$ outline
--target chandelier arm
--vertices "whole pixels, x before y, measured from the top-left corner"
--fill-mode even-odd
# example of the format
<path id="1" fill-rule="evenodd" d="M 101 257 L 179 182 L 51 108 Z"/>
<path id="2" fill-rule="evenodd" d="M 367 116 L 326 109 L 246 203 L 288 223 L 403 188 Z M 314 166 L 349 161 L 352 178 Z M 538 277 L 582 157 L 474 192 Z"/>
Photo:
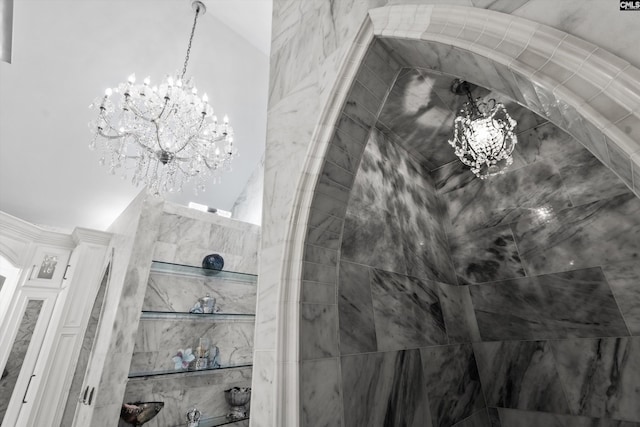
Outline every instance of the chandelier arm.
<path id="1" fill-rule="evenodd" d="M 189 137 L 181 146 L 181 147 L 175 150 L 174 149 L 174 154 L 176 154 L 180 152 L 186 148 L 196 137 L 198 133 L 195 133 Z M 205 117 L 203 116 L 197 129 L 198 132 L 201 130 L 205 120 Z"/>
<path id="2" fill-rule="evenodd" d="M 125 95 L 125 102 L 127 107 L 138 117 L 144 120 L 150 122 L 154 120 L 152 119 L 147 117 L 142 114 L 140 110 L 136 107 L 135 103 L 132 102 L 130 98 L 131 98 L 130 95 Z"/>

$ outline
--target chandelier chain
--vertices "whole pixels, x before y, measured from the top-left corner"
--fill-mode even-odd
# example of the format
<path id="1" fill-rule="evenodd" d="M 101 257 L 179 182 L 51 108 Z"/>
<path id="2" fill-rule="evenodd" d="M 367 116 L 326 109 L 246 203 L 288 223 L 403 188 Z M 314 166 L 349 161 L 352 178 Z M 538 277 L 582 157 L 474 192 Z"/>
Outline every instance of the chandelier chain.
<path id="1" fill-rule="evenodd" d="M 200 9 L 199 5 L 196 9 L 196 10 L 189 40 L 185 59 L 183 67 L 181 76 L 181 80 L 183 80 L 186 73 L 188 62 L 190 57 L 190 53 L 197 23 L 198 16 L 199 16 Z"/>

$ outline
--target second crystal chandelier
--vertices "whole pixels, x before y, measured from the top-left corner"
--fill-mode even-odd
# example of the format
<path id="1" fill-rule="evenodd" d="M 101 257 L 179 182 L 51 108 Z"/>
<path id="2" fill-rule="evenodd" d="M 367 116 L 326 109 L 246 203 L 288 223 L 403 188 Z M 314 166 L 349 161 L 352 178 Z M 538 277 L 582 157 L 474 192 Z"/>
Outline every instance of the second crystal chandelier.
<path id="1" fill-rule="evenodd" d="M 94 136 L 89 148 L 101 150 L 100 163 L 107 166 L 111 174 L 122 173 L 125 179 L 130 172 L 133 184 L 145 184 L 150 192 L 158 194 L 182 190 L 183 184 L 196 179 L 195 192 L 204 191 L 209 180 L 217 181 L 221 171 L 230 170 L 231 161 L 238 153 L 233 144 L 233 132 L 226 115 L 221 123 L 214 114 L 206 93 L 200 97 L 192 79 L 184 80 L 198 17 L 205 12 L 205 6 L 199 1 L 193 1 L 195 15 L 182 72 L 174 76 L 166 76 L 163 82 L 153 86 L 149 77 L 144 78 L 142 83 L 137 83 L 133 73 L 127 81 L 105 91 L 105 95 L 96 99 L 90 107 L 98 109 L 98 118 L 89 124 Z"/>
<path id="2" fill-rule="evenodd" d="M 471 171 L 478 177 L 482 179 L 504 173 L 507 167 L 513 163 L 512 155 L 517 139 L 514 130 L 517 123 L 508 113 L 504 105 L 491 99 L 486 102 L 479 102 L 473 98 L 471 92 L 472 88 L 470 83 L 457 79 L 452 84 L 452 91 L 457 94 L 467 96 L 467 101 L 460 113 L 454 120 L 454 134 L 449 143 L 454 149 L 456 154 L 464 164 L 471 167 Z"/>

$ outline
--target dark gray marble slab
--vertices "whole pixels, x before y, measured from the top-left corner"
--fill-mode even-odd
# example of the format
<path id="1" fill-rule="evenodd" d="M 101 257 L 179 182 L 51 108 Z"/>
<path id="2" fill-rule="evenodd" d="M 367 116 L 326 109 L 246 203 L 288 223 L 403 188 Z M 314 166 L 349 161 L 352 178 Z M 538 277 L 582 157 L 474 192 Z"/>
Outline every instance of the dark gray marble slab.
<path id="1" fill-rule="evenodd" d="M 525 276 L 516 244 L 511 229 L 507 224 L 495 227 L 487 228 L 468 233 L 455 233 L 450 236 L 449 242 L 459 284 L 477 284 Z"/>
<path id="2" fill-rule="evenodd" d="M 570 407 L 573 413 L 595 417 L 612 418 L 640 422 L 640 338 L 609 338 L 585 340 L 550 341 L 557 364 L 558 371 L 566 392 Z"/>
<path id="3" fill-rule="evenodd" d="M 436 282 L 406 276 L 379 270 L 372 270 L 371 291 L 378 349 L 379 351 L 408 349 L 447 343 L 447 336 Z"/>
<path id="4" fill-rule="evenodd" d="M 628 193 L 607 199 L 555 212 L 552 221 L 536 224 L 526 220 L 519 221 L 512 226 L 522 261 L 528 274 L 542 274 L 584 267 L 588 267 L 635 259 L 640 256 L 640 199 Z"/>
<path id="5" fill-rule="evenodd" d="M 500 419 L 499 412 L 497 408 L 489 407 L 487 407 L 487 412 L 489 420 L 489 426 L 492 427 L 502 427 L 502 424 Z"/>
<path id="6" fill-rule="evenodd" d="M 440 346 L 420 349 L 428 398 L 434 427 L 450 426 L 468 417 L 480 409 L 485 407 L 480 381 L 471 344 Z"/>
<path id="7" fill-rule="evenodd" d="M 431 170 L 456 158 L 453 150 L 446 141 L 451 137 L 454 117 L 454 112 L 433 90 L 433 85 L 440 79 L 439 85 L 445 84 L 449 86 L 453 80 L 450 76 L 423 73 L 418 70 L 408 70 L 398 77 L 381 111 L 378 119 L 385 129 L 407 149 L 424 159 Z"/>
<path id="8" fill-rule="evenodd" d="M 468 286 L 458 286 L 438 283 L 439 291 L 439 297 L 445 323 L 449 344 L 480 341 L 480 335 L 472 303 Z"/>
<path id="9" fill-rule="evenodd" d="M 338 303 L 340 335 L 340 355 L 356 353 L 372 352 L 377 350 L 377 344 L 370 284 L 370 268 L 368 267 L 342 261 L 340 265 L 339 274 Z"/>
<path id="10" fill-rule="evenodd" d="M 628 334 L 627 330 L 606 280 L 600 268 L 591 268 L 567 272 L 508 280 L 495 283 L 469 287 L 482 340 L 489 341 L 528 339 L 545 339 L 583 337 L 623 336 Z"/>
<path id="11" fill-rule="evenodd" d="M 639 427 L 640 423 L 600 418 L 592 418 L 581 416 L 564 415 L 541 412 L 526 411 L 510 409 L 498 408 L 503 427 Z"/>
<path id="12" fill-rule="evenodd" d="M 536 223 L 539 216 L 539 207 L 550 208 L 555 211 L 571 206 L 570 200 L 566 194 L 558 168 L 550 161 L 542 160 L 537 162 L 486 180 L 475 179 L 459 189 L 442 194 L 442 198 L 447 203 L 448 211 L 453 229 L 459 232 L 465 232 L 505 224 L 509 224 L 520 220 L 526 223 Z"/>
<path id="13" fill-rule="evenodd" d="M 602 266 L 603 271 L 612 290 L 623 317 L 631 335 L 640 336 L 640 261 L 636 259 L 612 264 L 607 264 Z"/>
<path id="14" fill-rule="evenodd" d="M 300 392 L 302 425 L 306 427 L 323 426 L 340 426 L 343 412 L 340 388 L 339 359 L 335 358 L 304 361 L 300 364 L 300 384 L 313 385 L 302 387 Z"/>
<path id="15" fill-rule="evenodd" d="M 341 357 L 342 388 L 345 426 L 391 426 L 428 427 L 432 426 L 427 397 L 427 385 L 421 369 L 421 358 L 419 349 L 405 351 L 362 354 Z"/>
<path id="16" fill-rule="evenodd" d="M 501 342 L 474 343 L 474 349 L 484 393 L 488 406 L 523 409 L 559 413 L 571 413 L 556 369 L 552 352 L 548 344 L 542 341 L 509 341 Z"/>
<path id="17" fill-rule="evenodd" d="M 454 427 L 492 427 L 488 414 L 486 409 L 481 409 L 462 421 L 455 424 Z"/>

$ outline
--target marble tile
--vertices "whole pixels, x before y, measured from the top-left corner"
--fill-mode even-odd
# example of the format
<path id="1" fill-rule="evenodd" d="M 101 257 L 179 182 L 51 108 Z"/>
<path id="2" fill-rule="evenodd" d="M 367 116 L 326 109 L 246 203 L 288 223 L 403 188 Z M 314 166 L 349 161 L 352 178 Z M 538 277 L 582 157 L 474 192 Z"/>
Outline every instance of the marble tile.
<path id="1" fill-rule="evenodd" d="M 621 421 L 603 418 L 591 418 L 580 416 L 565 415 L 548 413 L 499 408 L 500 417 L 502 421 L 502 426 L 509 427 L 538 427 L 542 426 L 547 427 L 639 427 L 640 423 Z"/>
<path id="2" fill-rule="evenodd" d="M 622 336 L 627 335 L 626 327 L 601 269 L 597 267 L 560 273 L 506 280 L 497 283 L 470 287 L 471 295 L 482 340 L 552 339 L 582 337 Z"/>
<path id="3" fill-rule="evenodd" d="M 317 264 L 305 261 L 303 264 L 302 279 L 312 281 L 323 283 L 331 284 L 335 284 L 337 280 L 337 270 L 336 265 L 327 265 Z"/>
<path id="4" fill-rule="evenodd" d="M 324 359 L 305 361 L 300 364 L 300 378 L 301 384 L 313 384 L 313 387 L 301 387 L 301 426 L 309 427 L 322 426 L 342 426 L 342 400 L 340 389 L 339 359 Z"/>
<path id="5" fill-rule="evenodd" d="M 146 401 L 163 401 L 165 405 L 155 418 L 144 425 L 157 427 L 166 426 L 184 425 L 186 412 L 195 406 L 201 411 L 203 418 L 222 416 L 229 412 L 229 408 L 224 396 L 224 390 L 235 386 L 246 387 L 251 385 L 252 375 L 251 367 L 228 370 L 212 371 L 174 375 L 169 377 L 163 376 L 129 380 L 124 397 L 124 402 Z"/>
<path id="6" fill-rule="evenodd" d="M 508 224 L 495 227 L 482 229 L 468 233 L 450 235 L 449 242 L 459 284 L 477 284 L 526 276 L 524 271 L 511 229 Z"/>
<path id="7" fill-rule="evenodd" d="M 612 418 L 640 422 L 640 387 L 640 338 L 609 338 L 585 340 L 567 340 L 550 342 L 557 364 L 560 377 L 566 392 L 570 407 L 573 413 L 595 417 Z"/>
<path id="8" fill-rule="evenodd" d="M 633 184 L 631 162 L 629 155 L 621 150 L 620 148 L 607 137 L 605 136 L 612 167 L 619 175 L 625 184 L 629 186 L 629 188 L 633 188 Z"/>
<path id="9" fill-rule="evenodd" d="M 640 263 L 635 259 L 629 261 L 603 265 L 602 269 L 616 299 L 619 308 L 631 335 L 640 336 Z"/>
<path id="10" fill-rule="evenodd" d="M 526 166 L 486 180 L 475 179 L 465 186 L 458 190 L 448 192 L 441 196 L 447 204 L 453 229 L 466 232 L 482 228 L 515 222 L 522 218 L 525 221 L 531 221 L 536 218 L 539 207 L 550 207 L 555 211 L 572 205 L 564 189 L 562 179 L 556 166 L 549 161 L 539 161 Z"/>
<path id="11" fill-rule="evenodd" d="M 406 273 L 406 262 L 402 252 L 397 250 L 402 247 L 402 237 L 400 227 L 395 217 L 387 212 L 379 210 L 375 211 L 361 210 L 356 213 L 350 213 L 346 216 L 341 248 L 342 259 L 399 273 Z"/>
<path id="12" fill-rule="evenodd" d="M 497 408 L 489 407 L 487 407 L 487 412 L 489 420 L 489 427 L 502 427 L 502 424 L 500 418 L 499 412 Z"/>
<path id="13" fill-rule="evenodd" d="M 334 266 L 337 265 L 338 252 L 334 250 L 329 249 L 311 245 L 305 245 L 303 257 L 304 261 L 307 261 L 322 265 Z"/>
<path id="14" fill-rule="evenodd" d="M 486 409 L 481 409 L 465 419 L 455 424 L 454 427 L 491 427 L 490 420 Z"/>
<path id="15" fill-rule="evenodd" d="M 541 274 L 635 259 L 640 251 L 640 200 L 631 193 L 621 195 L 573 208 L 557 211 L 550 221 L 537 224 L 524 220 L 517 222 L 512 227 L 522 261 L 528 274 Z"/>
<path id="16" fill-rule="evenodd" d="M 396 81 L 380 113 L 378 120 L 396 136 L 403 147 L 412 152 L 416 152 L 427 161 L 431 170 L 455 159 L 455 155 L 452 149 L 448 146 L 447 139 L 451 136 L 454 113 L 432 90 L 432 81 L 436 79 L 435 75 L 423 73 L 417 70 L 413 70 L 400 76 Z M 452 77 L 446 77 L 448 84 L 452 82 Z"/>
<path id="17" fill-rule="evenodd" d="M 328 284 L 308 281 L 302 281 L 301 290 L 300 301 L 304 303 L 327 304 L 336 304 L 336 292 L 337 294 L 336 286 Z"/>
<path id="18" fill-rule="evenodd" d="M 474 180 L 477 179 L 468 167 L 458 160 L 455 160 L 434 170 L 431 174 L 433 178 L 434 184 L 438 194 L 443 194 L 463 188 L 468 185 Z"/>
<path id="19" fill-rule="evenodd" d="M 345 356 L 341 357 L 345 426 L 379 426 L 383 425 L 396 426 L 427 427 L 432 426 L 426 392 L 427 384 L 421 370 L 421 356 L 419 350 L 402 351 Z"/>
<path id="20" fill-rule="evenodd" d="M 555 365 L 553 355 L 548 343 L 543 341 L 508 341 L 506 342 L 495 342 L 473 343 L 474 350 L 485 397 L 488 406 L 532 410 L 557 413 L 571 413 Z"/>
<path id="21" fill-rule="evenodd" d="M 306 360 L 322 358 L 333 357 L 338 355 L 338 314 L 336 305 L 306 304 L 301 304 L 300 339 L 300 356 L 301 360 Z"/>
<path id="22" fill-rule="evenodd" d="M 485 406 L 481 385 L 471 344 L 440 346 L 420 349 L 423 370 L 432 418 L 433 426 L 450 426 L 464 419 Z"/>
<path id="23" fill-rule="evenodd" d="M 446 331 L 440 303 L 435 282 L 387 272 L 380 270 L 373 270 L 371 277 L 371 292 L 378 350 L 381 351 L 407 349 L 447 343 Z"/>
<path id="24" fill-rule="evenodd" d="M 475 316 L 468 286 L 458 286 L 442 283 L 438 283 L 438 292 L 449 344 L 480 341 L 480 335 L 477 322 Z"/>
<path id="25" fill-rule="evenodd" d="M 340 355 L 377 351 L 377 344 L 372 298 L 371 294 L 370 273 L 371 268 L 342 261 L 340 265 L 339 275 L 338 302 L 340 334 Z"/>

